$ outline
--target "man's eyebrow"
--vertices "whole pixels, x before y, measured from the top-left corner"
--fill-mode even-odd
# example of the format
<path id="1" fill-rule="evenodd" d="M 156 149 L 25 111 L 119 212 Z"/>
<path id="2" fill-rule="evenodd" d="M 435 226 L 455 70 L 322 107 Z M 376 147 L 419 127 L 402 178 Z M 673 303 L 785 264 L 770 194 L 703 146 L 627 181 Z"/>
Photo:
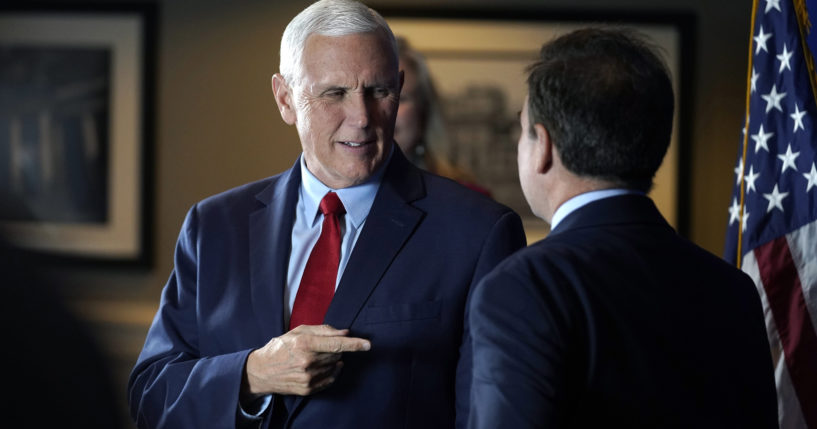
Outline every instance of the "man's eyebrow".
<path id="1" fill-rule="evenodd" d="M 394 88 L 398 86 L 398 83 L 394 82 L 384 81 L 377 81 L 364 85 L 364 88 Z"/>

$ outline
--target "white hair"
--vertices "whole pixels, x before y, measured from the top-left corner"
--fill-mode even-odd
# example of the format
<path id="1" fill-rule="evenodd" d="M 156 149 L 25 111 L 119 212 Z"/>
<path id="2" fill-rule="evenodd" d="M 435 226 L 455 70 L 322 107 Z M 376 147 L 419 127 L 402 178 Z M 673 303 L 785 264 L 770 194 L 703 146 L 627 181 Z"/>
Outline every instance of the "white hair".
<path id="1" fill-rule="evenodd" d="M 305 44 L 308 37 L 313 34 L 336 37 L 382 30 L 387 37 L 392 48 L 392 54 L 397 65 L 397 46 L 394 35 L 383 17 L 374 10 L 359 2 L 351 0 L 321 0 L 312 4 L 297 15 L 287 26 L 283 34 L 280 49 L 280 72 L 289 85 L 296 85 L 301 78 L 302 58 Z"/>

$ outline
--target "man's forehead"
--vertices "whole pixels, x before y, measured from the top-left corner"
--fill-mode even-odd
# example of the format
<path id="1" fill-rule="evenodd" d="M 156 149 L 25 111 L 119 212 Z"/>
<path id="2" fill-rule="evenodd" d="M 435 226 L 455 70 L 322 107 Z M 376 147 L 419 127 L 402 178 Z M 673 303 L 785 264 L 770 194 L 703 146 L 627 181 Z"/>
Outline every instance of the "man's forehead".
<path id="1" fill-rule="evenodd" d="M 380 84 L 390 83 L 399 80 L 399 69 L 397 59 L 390 57 L 392 53 L 388 41 L 373 33 L 357 33 L 352 35 L 340 36 L 331 36 L 311 35 L 305 46 L 303 57 L 303 76 L 309 85 L 338 85 L 344 82 L 350 83 L 354 81 L 375 81 Z M 381 38 L 378 42 L 382 47 L 373 51 L 367 47 L 365 39 L 372 36 L 369 42 L 374 41 L 374 37 Z"/>
<path id="2" fill-rule="evenodd" d="M 307 54 L 311 51 L 324 46 L 329 45 L 335 46 L 344 45 L 348 48 L 352 48 L 356 47 L 364 40 L 381 44 L 384 55 L 396 54 L 390 39 L 387 33 L 381 30 L 372 30 L 374 31 L 357 32 L 340 35 L 336 35 L 316 33 L 310 33 L 304 41 L 304 45 L 303 55 Z"/>

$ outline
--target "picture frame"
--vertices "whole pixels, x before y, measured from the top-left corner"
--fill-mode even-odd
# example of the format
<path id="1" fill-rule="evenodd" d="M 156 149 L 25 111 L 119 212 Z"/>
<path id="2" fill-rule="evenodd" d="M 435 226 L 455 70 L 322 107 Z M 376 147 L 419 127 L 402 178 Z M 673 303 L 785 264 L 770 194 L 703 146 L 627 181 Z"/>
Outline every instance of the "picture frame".
<path id="1" fill-rule="evenodd" d="M 451 9 L 388 9 L 378 9 L 387 21 L 395 35 L 406 39 L 411 47 L 424 57 L 442 105 L 449 146 L 430 148 L 451 163 L 473 174 L 481 187 L 487 188 L 496 200 L 509 206 L 521 215 L 529 244 L 542 239 L 549 233 L 549 225 L 532 214 L 522 194 L 518 179 L 516 153 L 519 125 L 518 116 L 526 95 L 525 68 L 536 59 L 542 44 L 566 32 L 586 26 L 611 26 L 632 28 L 650 37 L 659 48 L 671 72 L 676 98 L 675 120 L 671 145 L 655 180 L 650 196 L 668 221 L 682 236 L 688 233 L 689 169 L 689 145 L 686 139 L 689 133 L 695 16 L 682 11 L 654 13 L 648 12 L 541 10 L 534 11 Z"/>
<path id="2" fill-rule="evenodd" d="M 53 3 L 21 2 L 0 5 L 0 89 L 6 101 L 0 101 L 0 224 L 5 239 L 21 248 L 61 261 L 109 264 L 148 265 L 150 261 L 150 216 L 152 212 L 152 143 L 154 136 L 154 77 L 156 42 L 156 5 L 150 2 L 88 5 Z"/>

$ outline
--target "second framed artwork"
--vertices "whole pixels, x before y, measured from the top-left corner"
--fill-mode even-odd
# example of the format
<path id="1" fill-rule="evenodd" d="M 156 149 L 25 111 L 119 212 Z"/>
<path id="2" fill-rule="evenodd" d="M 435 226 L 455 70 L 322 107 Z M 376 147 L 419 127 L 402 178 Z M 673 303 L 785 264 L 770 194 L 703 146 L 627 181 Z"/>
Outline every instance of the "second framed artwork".
<path id="1" fill-rule="evenodd" d="M 533 216 L 522 194 L 517 173 L 516 144 L 520 132 L 518 118 L 526 93 L 526 67 L 534 61 L 543 43 L 572 30 L 591 25 L 612 25 L 634 29 L 648 36 L 659 48 L 671 72 L 676 96 L 676 111 L 671 146 L 655 179 L 655 185 L 650 194 L 665 217 L 683 235 L 687 227 L 687 189 L 688 145 L 684 141 L 687 126 L 691 62 L 690 54 L 695 20 L 688 14 L 627 14 L 555 12 L 507 13 L 468 11 L 411 10 L 405 11 L 381 10 L 395 34 L 402 38 L 425 58 L 440 100 L 446 138 L 430 149 L 454 165 L 467 171 L 498 201 L 509 206 L 522 216 L 529 243 L 542 238 L 549 232 L 547 224 Z"/>

